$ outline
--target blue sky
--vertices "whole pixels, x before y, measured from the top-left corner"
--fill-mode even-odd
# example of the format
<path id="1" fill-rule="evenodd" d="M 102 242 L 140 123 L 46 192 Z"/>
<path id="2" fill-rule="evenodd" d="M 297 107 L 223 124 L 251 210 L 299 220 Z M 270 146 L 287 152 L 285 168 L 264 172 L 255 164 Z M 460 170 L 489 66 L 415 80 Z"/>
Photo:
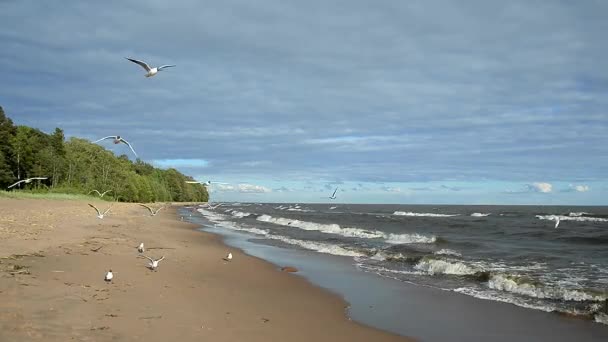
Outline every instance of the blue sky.
<path id="1" fill-rule="evenodd" d="M 67 135 L 95 139 L 117 133 L 131 142 L 142 159 L 162 167 L 173 166 L 201 180 L 229 182 L 227 186 L 212 186 L 213 200 L 323 202 L 336 186 L 340 187 L 337 202 L 398 203 L 551 204 L 608 204 L 608 112 L 608 45 L 606 41 L 608 1 L 404 1 L 318 0 L 300 1 L 270 0 L 254 3 L 246 0 L 210 1 L 109 0 L 100 2 L 64 1 L 61 5 L 30 0 L 0 2 L 0 104 L 14 121 L 48 131 L 61 126 Z M 154 65 L 174 64 L 178 65 L 152 78 L 145 78 L 143 70 L 123 57 L 141 58 Z M 129 152 L 123 146 L 105 145 L 119 154 Z"/>

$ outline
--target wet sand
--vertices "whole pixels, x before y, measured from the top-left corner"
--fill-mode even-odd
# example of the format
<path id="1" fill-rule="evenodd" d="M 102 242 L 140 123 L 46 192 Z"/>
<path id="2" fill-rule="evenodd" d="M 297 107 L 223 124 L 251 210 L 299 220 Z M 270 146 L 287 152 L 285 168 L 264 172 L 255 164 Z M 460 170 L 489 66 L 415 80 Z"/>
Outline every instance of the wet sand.
<path id="1" fill-rule="evenodd" d="M 98 220 L 87 202 L 25 199 L 0 199 L 0 330 L 0 341 L 14 341 L 43 339 L 47 341 L 163 341 L 177 338 L 181 341 L 312 341 L 404 341 L 408 339 L 350 321 L 345 314 L 346 302 L 338 296 L 315 286 L 299 276 L 281 271 L 275 266 L 225 246 L 217 236 L 194 230 L 195 225 L 179 221 L 174 207 L 164 210 L 154 217 L 149 216 L 146 209 L 134 204 L 116 204 L 106 218 Z M 147 269 L 147 260 L 140 257 L 135 247 L 143 241 L 148 249 L 144 254 L 154 258 L 165 256 L 156 273 Z M 104 283 L 103 276 L 111 268 L 116 278 L 112 283 Z M 222 259 L 230 249 L 235 258 L 230 263 Z M 99 201 L 94 203 L 101 209 L 109 204 Z"/>

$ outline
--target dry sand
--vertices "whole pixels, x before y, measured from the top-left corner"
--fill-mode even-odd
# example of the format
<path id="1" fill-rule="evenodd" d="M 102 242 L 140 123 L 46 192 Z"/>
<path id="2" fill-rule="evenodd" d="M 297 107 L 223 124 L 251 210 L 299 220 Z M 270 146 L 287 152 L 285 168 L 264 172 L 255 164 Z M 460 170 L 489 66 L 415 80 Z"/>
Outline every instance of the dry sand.
<path id="1" fill-rule="evenodd" d="M 99 220 L 86 202 L 25 199 L 0 199 L 0 341 L 26 341 L 42 339 L 49 341 L 272 341 L 406 341 L 406 338 L 377 330 L 348 320 L 345 314 L 346 303 L 338 296 L 316 287 L 296 274 L 282 272 L 275 266 L 231 248 L 234 258 L 232 262 L 221 260 L 229 250 L 217 236 L 193 230 L 194 225 L 178 221 L 175 208 L 164 210 L 154 217 L 148 216 L 148 210 L 134 204 L 116 204 L 106 218 Z M 147 260 L 140 257 L 135 247 L 143 241 L 148 249 L 144 254 L 154 257 L 165 256 L 156 273 L 147 269 Z M 103 280 L 107 269 L 112 269 L 116 279 L 110 285 Z M 94 202 L 100 209 L 107 207 L 108 202 Z"/>

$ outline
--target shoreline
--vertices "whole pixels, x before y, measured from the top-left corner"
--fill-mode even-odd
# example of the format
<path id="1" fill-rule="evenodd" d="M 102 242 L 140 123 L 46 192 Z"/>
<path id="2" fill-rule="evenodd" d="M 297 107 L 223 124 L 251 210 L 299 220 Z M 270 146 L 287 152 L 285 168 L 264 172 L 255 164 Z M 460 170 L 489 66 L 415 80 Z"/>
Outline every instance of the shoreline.
<path id="1" fill-rule="evenodd" d="M 43 339 L 53 341 L 77 340 L 84 341 L 111 340 L 115 341 L 162 340 L 176 337 L 183 341 L 197 341 L 203 338 L 222 341 L 244 340 L 253 341 L 293 340 L 298 341 L 322 340 L 341 341 L 408 341 L 412 340 L 349 320 L 345 311 L 346 301 L 339 295 L 312 283 L 306 278 L 282 272 L 271 263 L 228 246 L 219 235 L 200 231 L 198 225 L 179 221 L 178 208 L 189 204 L 178 204 L 154 217 L 148 216 L 146 210 L 135 204 L 117 203 L 107 217 L 102 220 L 97 219 L 86 201 L 58 201 L 39 199 L 0 199 L 0 299 L 4 304 L 0 309 L 0 340 L 28 340 Z M 156 273 L 146 269 L 147 260 L 139 257 L 135 247 L 143 240 L 151 257 L 165 256 Z M 110 267 L 116 278 L 111 285 L 103 282 L 103 276 Z M 235 255 L 232 262 L 222 260 L 229 249 Z"/>

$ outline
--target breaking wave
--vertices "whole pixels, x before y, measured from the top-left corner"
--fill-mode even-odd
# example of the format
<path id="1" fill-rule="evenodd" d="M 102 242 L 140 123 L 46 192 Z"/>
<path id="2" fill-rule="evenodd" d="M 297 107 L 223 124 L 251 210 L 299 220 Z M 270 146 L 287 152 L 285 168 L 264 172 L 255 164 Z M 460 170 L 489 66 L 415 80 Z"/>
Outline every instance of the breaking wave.
<path id="1" fill-rule="evenodd" d="M 547 220 L 554 221 L 558 219 L 561 221 L 577 221 L 581 222 L 585 221 L 594 222 L 608 222 L 608 218 L 604 218 L 584 216 L 583 217 L 581 213 L 581 216 L 573 216 L 567 215 L 569 216 L 561 215 L 536 215 L 537 218 L 543 220 Z"/>
<path id="2" fill-rule="evenodd" d="M 448 217 L 459 216 L 459 214 L 447 214 L 427 213 L 406 212 L 402 211 L 395 211 L 392 215 L 401 216 L 422 217 Z"/>
<path id="3" fill-rule="evenodd" d="M 475 217 L 486 217 L 492 214 L 490 213 L 476 213 L 478 212 L 470 214 L 470 216 Z"/>

